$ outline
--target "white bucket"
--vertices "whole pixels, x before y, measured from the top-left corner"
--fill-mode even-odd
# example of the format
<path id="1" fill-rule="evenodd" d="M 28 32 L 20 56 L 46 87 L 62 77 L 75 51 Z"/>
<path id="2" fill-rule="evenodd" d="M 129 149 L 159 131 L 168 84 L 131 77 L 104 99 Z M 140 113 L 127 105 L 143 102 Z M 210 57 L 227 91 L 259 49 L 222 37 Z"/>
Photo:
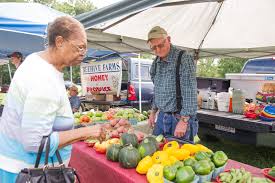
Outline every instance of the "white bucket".
<path id="1" fill-rule="evenodd" d="M 228 92 L 222 92 L 217 94 L 217 99 L 218 111 L 222 111 L 227 112 L 229 111 L 229 107 L 230 95 Z"/>

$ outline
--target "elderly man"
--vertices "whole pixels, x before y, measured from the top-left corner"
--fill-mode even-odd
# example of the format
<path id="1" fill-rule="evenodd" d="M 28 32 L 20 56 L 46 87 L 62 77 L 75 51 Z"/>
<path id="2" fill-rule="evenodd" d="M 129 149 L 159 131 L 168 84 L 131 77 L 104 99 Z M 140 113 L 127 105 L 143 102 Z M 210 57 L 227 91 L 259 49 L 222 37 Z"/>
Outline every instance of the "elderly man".
<path id="1" fill-rule="evenodd" d="M 198 122 L 196 118 L 197 106 L 197 88 L 195 66 L 193 57 L 185 51 L 177 48 L 171 44 L 171 38 L 163 28 L 156 26 L 149 31 L 148 36 L 148 43 L 153 52 L 157 56 L 152 65 L 150 72 L 152 80 L 154 84 L 154 94 L 152 112 L 149 118 L 149 125 L 154 126 L 153 134 L 156 135 L 162 134 L 165 136 L 172 136 L 191 143 L 194 141 L 194 137 L 197 133 L 198 129 Z M 156 121 L 155 119 L 157 110 L 159 113 Z"/>

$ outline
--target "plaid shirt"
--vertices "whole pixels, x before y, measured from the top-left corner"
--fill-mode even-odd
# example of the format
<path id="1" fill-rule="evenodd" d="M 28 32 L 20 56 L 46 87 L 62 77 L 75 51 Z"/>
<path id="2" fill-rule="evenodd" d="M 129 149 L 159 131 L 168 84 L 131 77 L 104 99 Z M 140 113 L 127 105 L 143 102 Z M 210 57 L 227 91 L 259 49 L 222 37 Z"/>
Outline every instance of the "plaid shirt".
<path id="1" fill-rule="evenodd" d="M 154 89 L 153 108 L 165 112 L 177 112 L 176 91 L 176 64 L 180 50 L 172 45 L 170 51 L 167 57 L 163 61 L 158 57 L 152 64 L 150 72 L 151 78 L 154 84 Z M 179 72 L 180 76 L 180 81 L 182 100 L 182 108 L 180 111 L 180 115 L 185 116 L 189 116 L 196 115 L 197 109 L 197 92 L 196 71 L 194 61 L 192 56 L 185 52 L 184 52 L 182 56 L 180 70 Z"/>

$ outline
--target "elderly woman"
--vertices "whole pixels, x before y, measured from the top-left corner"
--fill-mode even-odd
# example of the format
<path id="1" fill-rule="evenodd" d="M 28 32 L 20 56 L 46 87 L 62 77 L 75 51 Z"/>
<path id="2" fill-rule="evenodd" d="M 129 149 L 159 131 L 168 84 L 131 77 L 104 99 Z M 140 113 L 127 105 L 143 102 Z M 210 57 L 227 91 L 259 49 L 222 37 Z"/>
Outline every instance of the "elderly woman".
<path id="1" fill-rule="evenodd" d="M 0 183 L 10 183 L 15 182 L 16 177 L 21 169 L 34 166 L 37 153 L 42 137 L 50 134 L 50 156 L 53 160 L 53 163 L 58 162 L 54 154 L 58 148 L 64 163 L 69 163 L 72 148 L 71 143 L 91 137 L 99 137 L 103 134 L 100 126 L 87 127 L 78 129 L 73 129 L 73 115 L 65 88 L 62 70 L 65 67 L 79 64 L 83 59 L 87 49 L 86 33 L 81 23 L 70 17 L 60 17 L 53 22 L 48 29 L 48 37 L 49 45 L 47 49 L 43 51 L 29 55 L 18 69 L 11 83 L 0 123 Z"/>

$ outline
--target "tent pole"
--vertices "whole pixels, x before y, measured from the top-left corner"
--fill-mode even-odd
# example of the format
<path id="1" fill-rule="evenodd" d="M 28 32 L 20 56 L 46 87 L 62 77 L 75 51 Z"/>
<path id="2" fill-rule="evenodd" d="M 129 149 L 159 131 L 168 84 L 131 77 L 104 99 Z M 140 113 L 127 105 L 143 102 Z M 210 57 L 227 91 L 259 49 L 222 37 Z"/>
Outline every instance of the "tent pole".
<path id="1" fill-rule="evenodd" d="M 6 65 L 8 65 L 9 75 L 10 79 L 10 83 L 12 81 L 11 70 L 9 63 Z"/>
<path id="2" fill-rule="evenodd" d="M 218 15 L 220 11 L 223 4 L 223 0 L 217 2 L 220 3 L 220 4 L 217 11 L 215 16 L 208 30 L 204 36 L 197 50 L 195 50 L 195 59 L 198 58 L 199 58 L 199 51 L 202 47 L 204 41 L 206 37 L 210 31 L 215 22 Z"/>
<path id="3" fill-rule="evenodd" d="M 140 57 L 140 53 L 138 57 L 139 58 L 138 61 L 138 68 L 139 82 L 139 106 L 140 114 L 142 112 L 142 108 L 141 101 L 142 97 L 141 88 L 141 68 Z"/>
<path id="4" fill-rule="evenodd" d="M 72 70 L 73 70 L 72 66 L 70 66 L 70 79 L 71 83 L 73 83 L 72 74 Z"/>

